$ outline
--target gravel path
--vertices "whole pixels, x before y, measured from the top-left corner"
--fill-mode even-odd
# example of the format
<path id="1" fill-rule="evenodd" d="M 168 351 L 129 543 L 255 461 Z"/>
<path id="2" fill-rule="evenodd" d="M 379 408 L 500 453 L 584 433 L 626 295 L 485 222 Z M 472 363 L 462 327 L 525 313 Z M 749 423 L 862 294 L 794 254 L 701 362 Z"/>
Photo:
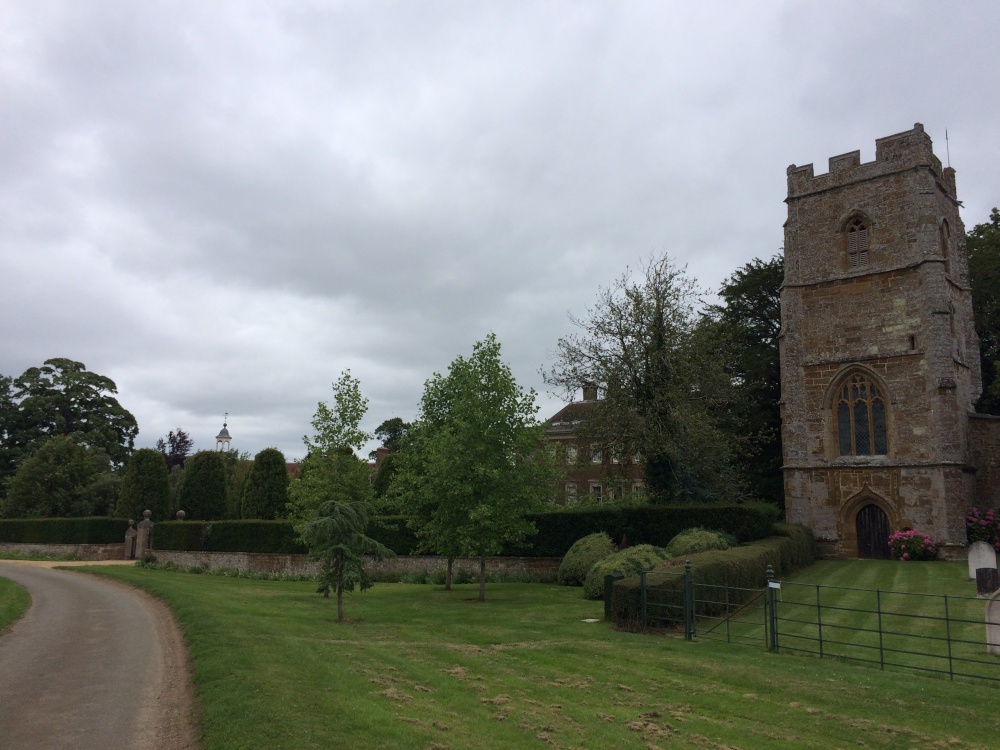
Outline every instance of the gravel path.
<path id="1" fill-rule="evenodd" d="M 29 611 L 0 640 L 0 747 L 4 750 L 62 750 L 195 750 L 200 744 L 193 693 L 182 636 L 167 605 L 144 592 L 107 579 L 51 568 L 68 564 L 0 561 L 0 575 L 24 586 L 33 598 Z"/>

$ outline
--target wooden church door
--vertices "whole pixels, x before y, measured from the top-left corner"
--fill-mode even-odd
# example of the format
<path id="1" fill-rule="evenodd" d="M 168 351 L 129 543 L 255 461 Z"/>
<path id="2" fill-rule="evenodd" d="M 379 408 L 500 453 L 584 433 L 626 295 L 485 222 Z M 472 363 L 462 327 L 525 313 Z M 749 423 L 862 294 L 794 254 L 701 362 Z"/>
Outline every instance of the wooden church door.
<path id="1" fill-rule="evenodd" d="M 881 508 L 874 504 L 870 504 L 863 507 L 858 513 L 856 519 L 856 526 L 858 550 L 858 557 L 869 559 L 889 559 L 890 553 L 888 544 L 889 536 L 889 524 L 887 515 Z"/>

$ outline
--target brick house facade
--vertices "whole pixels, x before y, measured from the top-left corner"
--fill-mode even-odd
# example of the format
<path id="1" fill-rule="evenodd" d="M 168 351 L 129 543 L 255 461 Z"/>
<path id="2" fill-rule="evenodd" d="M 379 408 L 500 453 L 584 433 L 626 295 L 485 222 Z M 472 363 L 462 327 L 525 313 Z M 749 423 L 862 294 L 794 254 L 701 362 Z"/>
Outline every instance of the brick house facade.
<path id="1" fill-rule="evenodd" d="M 1000 421 L 971 414 L 981 391 L 978 339 L 974 327 L 964 228 L 959 212 L 954 169 L 942 167 L 921 124 L 911 130 L 876 140 L 876 160 L 862 164 L 857 151 L 830 158 L 827 174 L 814 175 L 812 165 L 789 167 L 780 335 L 782 435 L 787 519 L 811 527 L 827 555 L 837 557 L 885 557 L 888 535 L 903 528 L 918 528 L 940 541 L 944 557 L 960 557 L 965 543 L 964 516 L 978 495 L 995 499 L 1000 471 L 995 447 L 1000 446 Z"/>

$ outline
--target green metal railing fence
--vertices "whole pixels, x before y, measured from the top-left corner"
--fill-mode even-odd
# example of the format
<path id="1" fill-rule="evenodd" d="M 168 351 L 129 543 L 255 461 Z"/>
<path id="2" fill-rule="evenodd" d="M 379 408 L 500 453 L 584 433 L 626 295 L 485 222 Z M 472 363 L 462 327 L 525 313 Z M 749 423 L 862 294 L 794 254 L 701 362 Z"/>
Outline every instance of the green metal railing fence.
<path id="1" fill-rule="evenodd" d="M 987 649 L 1000 650 L 1000 644 L 987 643 L 985 600 L 971 597 L 922 594 L 776 581 L 769 565 L 767 572 L 768 585 L 759 590 L 695 582 L 688 563 L 683 573 L 671 574 L 661 585 L 649 586 L 645 572 L 640 575 L 640 615 L 643 628 L 683 628 L 685 639 L 705 638 L 763 646 L 769 650 L 802 653 L 905 669 L 1000 682 L 1000 657 Z"/>

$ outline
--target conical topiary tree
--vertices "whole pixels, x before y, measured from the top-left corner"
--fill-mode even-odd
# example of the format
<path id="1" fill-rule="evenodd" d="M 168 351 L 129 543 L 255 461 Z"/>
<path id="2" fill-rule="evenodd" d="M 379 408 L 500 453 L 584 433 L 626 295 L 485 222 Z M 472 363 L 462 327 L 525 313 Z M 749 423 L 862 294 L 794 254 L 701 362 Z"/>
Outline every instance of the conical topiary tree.
<path id="1" fill-rule="evenodd" d="M 134 451 L 126 466 L 114 514 L 117 518 L 141 519 L 143 511 L 147 509 L 152 511 L 152 517 L 157 521 L 168 520 L 170 513 L 170 497 L 169 474 L 163 454 L 155 449 L 144 448 Z"/>
<path id="2" fill-rule="evenodd" d="M 224 518 L 226 514 L 227 469 L 225 459 L 221 453 L 213 451 L 198 451 L 185 463 L 183 480 L 179 494 L 179 508 L 185 511 L 186 517 L 193 520 L 216 520 Z"/>
<path id="3" fill-rule="evenodd" d="M 268 448 L 259 452 L 255 457 L 249 474 L 243 488 L 240 506 L 240 517 L 246 519 L 264 519 L 271 520 L 285 517 L 288 498 L 289 479 L 285 457 L 279 449 Z"/>

